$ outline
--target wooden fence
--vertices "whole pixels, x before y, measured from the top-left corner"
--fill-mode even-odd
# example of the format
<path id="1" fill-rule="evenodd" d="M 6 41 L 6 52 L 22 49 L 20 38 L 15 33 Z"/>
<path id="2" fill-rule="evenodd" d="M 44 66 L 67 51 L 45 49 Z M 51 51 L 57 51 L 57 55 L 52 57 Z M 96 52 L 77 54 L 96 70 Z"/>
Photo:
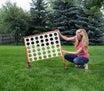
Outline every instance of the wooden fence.
<path id="1" fill-rule="evenodd" d="M 4 35 L 0 35 L 0 45 L 5 44 L 15 43 L 15 39 L 12 35 L 8 34 Z M 22 37 L 19 41 L 19 42 L 23 42 L 23 38 Z"/>

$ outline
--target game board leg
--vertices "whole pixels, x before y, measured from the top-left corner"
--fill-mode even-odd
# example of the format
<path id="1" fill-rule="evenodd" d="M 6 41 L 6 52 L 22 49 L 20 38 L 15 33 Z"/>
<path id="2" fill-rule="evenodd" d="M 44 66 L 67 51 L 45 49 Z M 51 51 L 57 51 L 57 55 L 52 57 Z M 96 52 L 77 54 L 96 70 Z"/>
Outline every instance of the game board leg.
<path id="1" fill-rule="evenodd" d="M 29 62 L 27 62 L 27 68 L 28 70 L 31 66 Z"/>
<path id="2" fill-rule="evenodd" d="M 25 46 L 25 50 L 27 62 L 27 68 L 29 69 L 31 66 L 28 59 L 28 56 L 26 47 Z"/>
<path id="3" fill-rule="evenodd" d="M 63 52 L 62 52 L 62 56 L 65 69 L 66 70 L 67 70 L 66 63 L 65 65 L 65 60 Z M 61 50 L 62 51 L 62 47 Z"/>

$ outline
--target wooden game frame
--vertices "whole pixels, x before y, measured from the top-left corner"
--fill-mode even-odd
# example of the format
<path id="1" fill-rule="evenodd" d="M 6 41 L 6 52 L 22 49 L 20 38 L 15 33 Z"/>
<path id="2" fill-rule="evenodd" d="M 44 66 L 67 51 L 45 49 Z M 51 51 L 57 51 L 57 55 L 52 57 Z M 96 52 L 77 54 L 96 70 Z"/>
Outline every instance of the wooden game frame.
<path id="1" fill-rule="evenodd" d="M 59 30 L 53 30 L 55 31 L 51 31 L 39 34 L 32 35 L 24 37 L 25 50 L 27 62 L 27 68 L 30 68 L 31 66 L 29 60 L 28 54 L 26 46 L 25 38 L 27 38 L 35 36 L 39 36 L 45 34 L 57 32 L 58 34 L 58 38 L 59 36 Z M 65 62 L 64 55 L 62 51 L 61 42 L 59 37 L 60 46 L 61 48 L 60 49 L 62 56 L 61 54 L 62 57 L 65 69 L 67 69 Z M 49 58 L 48 58 L 45 58 L 43 59 L 40 60 L 49 59 Z M 56 57 L 60 57 L 61 56 L 56 56 Z M 49 57 L 51 58 L 55 58 L 53 57 Z M 37 61 L 39 61 L 38 59 Z M 35 59 L 35 61 L 36 61 L 36 60 Z M 33 61 L 32 60 L 32 62 L 33 62 Z"/>

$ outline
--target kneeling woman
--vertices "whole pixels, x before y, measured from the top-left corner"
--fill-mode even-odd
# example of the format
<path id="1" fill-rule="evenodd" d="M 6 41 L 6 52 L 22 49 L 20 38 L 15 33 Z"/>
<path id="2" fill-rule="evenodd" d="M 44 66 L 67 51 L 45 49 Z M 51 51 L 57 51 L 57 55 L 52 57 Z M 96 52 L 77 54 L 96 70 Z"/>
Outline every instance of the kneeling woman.
<path id="1" fill-rule="evenodd" d="M 66 60 L 67 60 L 75 64 L 75 67 L 78 67 L 79 65 L 83 65 L 85 69 L 88 69 L 88 64 L 87 64 L 89 60 L 88 47 L 89 42 L 87 34 L 85 30 L 83 29 L 78 29 L 76 32 L 76 36 L 72 37 L 69 38 L 65 36 L 60 33 L 59 34 L 64 40 L 69 41 L 75 40 L 76 42 L 75 41 L 75 46 L 77 51 L 76 52 L 72 52 L 63 50 L 63 53 L 66 53 L 64 56 Z"/>

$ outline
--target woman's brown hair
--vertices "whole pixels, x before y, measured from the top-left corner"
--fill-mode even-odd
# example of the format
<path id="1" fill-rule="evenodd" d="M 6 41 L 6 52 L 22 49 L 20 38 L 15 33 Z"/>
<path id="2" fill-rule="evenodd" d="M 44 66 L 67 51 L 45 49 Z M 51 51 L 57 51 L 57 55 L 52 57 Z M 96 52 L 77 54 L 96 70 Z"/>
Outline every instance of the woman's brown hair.
<path id="1" fill-rule="evenodd" d="M 85 51 L 88 47 L 89 43 L 89 41 L 88 36 L 86 30 L 84 29 L 78 29 L 76 32 L 76 36 L 78 34 L 83 38 L 81 40 Z M 75 44 L 76 48 L 78 46 L 80 41 L 79 42 L 77 38 Z"/>

